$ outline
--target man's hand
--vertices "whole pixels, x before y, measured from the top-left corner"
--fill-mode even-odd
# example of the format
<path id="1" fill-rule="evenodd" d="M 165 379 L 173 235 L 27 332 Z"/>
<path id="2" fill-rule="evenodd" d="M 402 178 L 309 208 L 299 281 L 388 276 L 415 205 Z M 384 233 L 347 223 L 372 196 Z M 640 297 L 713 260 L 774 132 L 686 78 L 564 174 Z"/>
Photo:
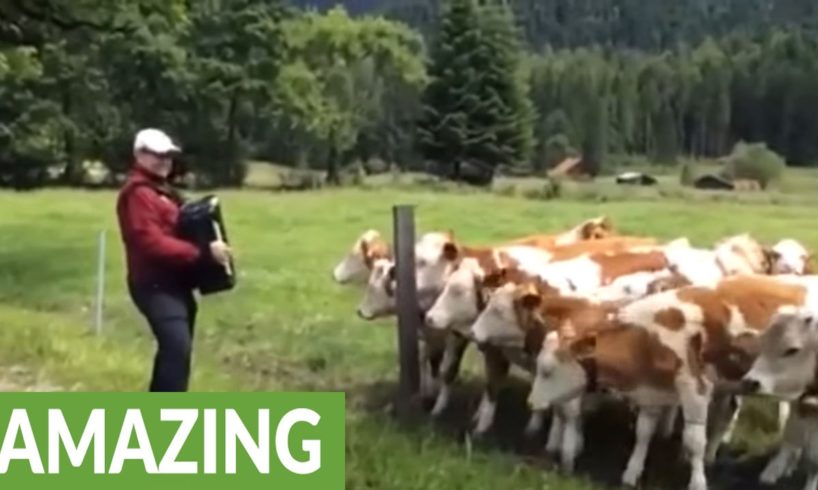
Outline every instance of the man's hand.
<path id="1" fill-rule="evenodd" d="M 210 251 L 213 258 L 220 264 L 224 266 L 228 265 L 230 259 L 232 255 L 232 252 L 230 248 L 224 241 L 217 240 L 210 243 Z"/>

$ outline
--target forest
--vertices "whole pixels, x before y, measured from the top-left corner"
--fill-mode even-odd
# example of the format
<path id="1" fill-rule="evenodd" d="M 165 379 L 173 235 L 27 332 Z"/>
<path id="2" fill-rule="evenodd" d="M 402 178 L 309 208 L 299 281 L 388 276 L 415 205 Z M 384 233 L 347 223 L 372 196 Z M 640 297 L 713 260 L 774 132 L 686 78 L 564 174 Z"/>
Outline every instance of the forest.
<path id="1" fill-rule="evenodd" d="M 32 188 L 53 180 L 70 186 L 80 183 L 86 162 L 100 162 L 115 175 L 127 168 L 133 134 L 142 126 L 162 127 L 175 136 L 186 150 L 181 165 L 214 185 L 240 185 L 251 159 L 323 171 L 329 184 L 340 183 L 340 173 L 361 161 L 366 172 L 378 169 L 373 160 L 404 170 L 427 170 L 459 180 L 467 163 L 491 173 L 500 168 L 526 173 L 541 173 L 570 155 L 581 155 L 593 173 L 604 171 L 614 161 L 638 157 L 659 165 L 678 165 L 683 158 L 721 158 L 743 142 L 764 144 L 790 166 L 818 165 L 818 3 L 801 0 L 606 0 L 592 3 L 582 0 L 361 0 L 337 3 L 315 0 L 115 0 L 11 0 L 0 3 L 0 185 Z"/>

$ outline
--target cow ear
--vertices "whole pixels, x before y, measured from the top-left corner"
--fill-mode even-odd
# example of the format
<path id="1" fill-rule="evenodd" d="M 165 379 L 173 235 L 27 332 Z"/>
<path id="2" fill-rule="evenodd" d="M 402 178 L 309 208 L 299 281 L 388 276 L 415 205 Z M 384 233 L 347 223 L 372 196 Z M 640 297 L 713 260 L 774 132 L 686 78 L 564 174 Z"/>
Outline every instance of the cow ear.
<path id="1" fill-rule="evenodd" d="M 365 262 L 370 268 L 372 264 L 372 258 L 367 240 L 362 239 L 360 242 L 359 249 L 362 257 Z"/>
<path id="2" fill-rule="evenodd" d="M 811 251 L 804 256 L 804 269 L 803 273 L 806 275 L 813 275 L 815 272 L 814 254 Z"/>
<path id="3" fill-rule="evenodd" d="M 765 247 L 763 250 L 766 261 L 769 268 L 771 270 L 774 264 L 781 258 L 781 254 L 777 251 L 771 248 Z"/>
<path id="4" fill-rule="evenodd" d="M 453 262 L 457 260 L 459 252 L 457 245 L 453 242 L 447 242 L 443 247 L 443 257 L 448 261 Z"/>
<path id="5" fill-rule="evenodd" d="M 537 310 L 541 303 L 541 296 L 537 293 L 533 293 L 529 292 L 524 294 L 521 298 L 520 303 L 523 308 L 530 310 Z"/>
<path id="6" fill-rule="evenodd" d="M 518 304 L 524 309 L 533 310 L 538 309 L 542 301 L 539 289 L 537 283 L 528 283 L 519 289 L 519 293 L 517 297 Z"/>
<path id="7" fill-rule="evenodd" d="M 578 359 L 589 357 L 595 352 L 597 341 L 596 335 L 588 335 L 580 338 L 571 343 L 569 349 L 572 355 Z"/>
<path id="8" fill-rule="evenodd" d="M 598 224 L 593 220 L 586 223 L 582 226 L 581 235 L 583 240 L 588 240 L 592 238 L 594 230 Z"/>
<path id="9" fill-rule="evenodd" d="M 500 286 L 504 281 L 506 277 L 507 271 L 505 268 L 501 268 L 485 275 L 482 279 L 482 286 L 490 288 L 496 288 Z"/>

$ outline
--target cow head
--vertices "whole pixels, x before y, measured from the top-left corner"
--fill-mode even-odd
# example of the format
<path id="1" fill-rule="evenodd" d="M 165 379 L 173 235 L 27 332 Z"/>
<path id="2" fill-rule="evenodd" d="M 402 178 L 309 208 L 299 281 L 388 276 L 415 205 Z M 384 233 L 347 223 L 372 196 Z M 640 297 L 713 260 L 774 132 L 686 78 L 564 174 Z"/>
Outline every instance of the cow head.
<path id="1" fill-rule="evenodd" d="M 560 340 L 559 335 L 555 330 L 546 334 L 542 347 L 537 356 L 534 379 L 528 397 L 528 403 L 532 410 L 539 411 L 547 410 L 554 404 L 560 403 L 575 397 L 582 393 L 588 385 L 588 377 L 585 370 L 580 363 L 581 359 L 586 356 L 593 350 L 595 340 L 593 337 L 583 338 L 568 344 Z"/>
<path id="2" fill-rule="evenodd" d="M 717 243 L 715 249 L 716 259 L 723 269 L 725 275 L 754 274 L 768 274 L 772 266 L 769 255 L 761 244 L 748 234 L 744 233 L 723 239 Z"/>
<path id="3" fill-rule="evenodd" d="M 545 324 L 540 315 L 539 309 L 544 295 L 548 293 L 548 285 L 535 281 L 530 281 L 520 285 L 509 283 L 500 286 L 492 292 L 484 309 L 479 315 L 472 328 L 472 336 L 478 344 L 490 343 L 518 347 L 525 347 L 527 333 L 538 328 L 544 328 Z"/>
<path id="4" fill-rule="evenodd" d="M 796 400 L 816 379 L 816 353 L 818 349 L 818 318 L 815 311 L 789 309 L 773 315 L 768 328 L 759 336 L 760 352 L 749 371 L 742 379 L 742 393 L 776 397 L 785 400 Z"/>
<path id="5" fill-rule="evenodd" d="M 813 254 L 803 245 L 797 241 L 792 239 L 782 239 L 772 247 L 765 250 L 770 266 L 770 272 L 773 274 L 785 274 L 808 275 L 814 273 Z"/>
<path id="6" fill-rule="evenodd" d="M 447 278 L 457 267 L 463 256 L 463 248 L 454 238 L 452 231 L 443 233 L 437 232 L 428 233 L 422 236 L 415 246 L 416 272 L 416 280 L 419 303 L 422 311 L 428 311 L 445 286 Z"/>
<path id="7" fill-rule="evenodd" d="M 614 235 L 613 225 L 609 217 L 605 215 L 593 218 L 584 221 L 561 236 L 560 244 L 565 244 L 588 240 L 594 240 L 603 239 Z"/>
<path id="8" fill-rule="evenodd" d="M 379 232 L 375 230 L 367 230 L 358 238 L 347 255 L 337 264 L 333 271 L 333 278 L 337 283 L 344 284 L 352 282 L 361 282 L 366 281 L 370 274 L 374 262 L 378 259 L 389 258 L 391 254 L 389 245 L 383 240 Z"/>
<path id="9" fill-rule="evenodd" d="M 443 290 L 427 313 L 425 319 L 427 326 L 434 329 L 462 328 L 470 326 L 482 310 L 486 300 L 483 289 L 485 276 L 485 272 L 474 258 L 465 258 L 447 278 Z"/>
<path id="10" fill-rule="evenodd" d="M 588 330 L 573 338 L 567 338 L 554 332 L 548 332 L 537 357 L 535 375 L 528 401 L 533 410 L 544 410 L 556 403 L 561 403 L 578 395 L 587 389 L 608 389 L 630 391 L 641 385 L 672 392 L 682 362 L 671 349 L 663 345 L 656 334 L 632 325 L 612 321 L 602 324 L 600 328 Z"/>
<path id="11" fill-rule="evenodd" d="M 501 286 L 507 283 L 519 284 L 532 279 L 530 275 L 515 266 L 499 266 L 485 271 L 474 258 L 466 258 L 459 264 L 454 272 L 448 277 L 444 289 L 426 316 L 426 323 L 429 327 L 438 329 L 457 328 L 470 328 L 487 304 L 493 292 Z"/>
<path id="12" fill-rule="evenodd" d="M 396 272 L 395 263 L 389 259 L 379 259 L 374 262 L 364 294 L 357 310 L 359 317 L 368 320 L 373 320 L 385 316 L 394 314 L 396 310 Z"/>

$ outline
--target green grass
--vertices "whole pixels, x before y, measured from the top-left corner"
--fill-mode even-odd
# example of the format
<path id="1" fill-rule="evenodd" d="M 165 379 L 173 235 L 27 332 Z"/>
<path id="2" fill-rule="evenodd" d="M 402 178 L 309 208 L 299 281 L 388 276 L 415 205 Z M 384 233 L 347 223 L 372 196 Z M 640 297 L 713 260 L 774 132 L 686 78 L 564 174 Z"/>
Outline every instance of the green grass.
<path id="1" fill-rule="evenodd" d="M 348 190 L 280 194 L 258 191 L 221 191 L 230 238 L 238 254 L 239 286 L 234 292 L 202 299 L 197 329 L 192 391 L 277 390 L 342 390 L 348 393 L 347 446 L 347 489 L 399 489 L 592 488 L 581 479 L 562 479 L 506 451 L 482 449 L 469 454 L 460 443 L 438 432 L 426 429 L 410 431 L 399 428 L 385 415 L 364 410 L 365 394 L 396 379 L 395 329 L 392 320 L 367 323 L 354 316 L 360 289 L 332 284 L 329 272 L 364 228 L 375 227 L 391 237 L 391 205 L 399 203 L 416 204 L 417 232 L 452 228 L 463 242 L 486 244 L 525 234 L 561 230 L 593 215 L 608 214 L 621 232 L 670 239 L 687 235 L 695 245 L 709 246 L 727 234 L 749 231 L 766 242 L 792 236 L 818 249 L 818 227 L 814 226 L 815 213 L 811 206 L 668 200 L 653 201 L 527 200 L 487 193 L 414 192 L 390 189 Z M 139 391 L 145 389 L 153 354 L 152 338 L 124 290 L 123 256 L 115 221 L 113 192 L 49 191 L 0 195 L 0 319 L 0 358 L 5 365 L 20 364 L 35 370 L 40 376 L 69 389 Z M 98 337 L 91 332 L 97 233 L 107 228 L 108 248 L 104 334 Z M 769 441 L 770 412 L 760 409 L 747 411 L 736 447 L 761 451 Z M 467 377 L 478 375 L 476 354 L 467 354 Z M 628 457 L 625 452 L 615 455 L 619 462 Z"/>

